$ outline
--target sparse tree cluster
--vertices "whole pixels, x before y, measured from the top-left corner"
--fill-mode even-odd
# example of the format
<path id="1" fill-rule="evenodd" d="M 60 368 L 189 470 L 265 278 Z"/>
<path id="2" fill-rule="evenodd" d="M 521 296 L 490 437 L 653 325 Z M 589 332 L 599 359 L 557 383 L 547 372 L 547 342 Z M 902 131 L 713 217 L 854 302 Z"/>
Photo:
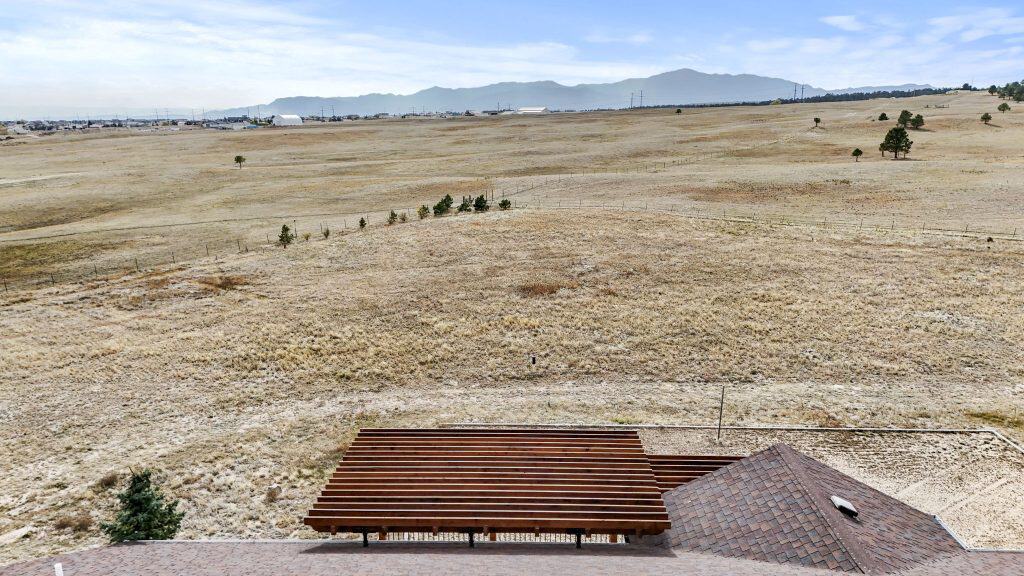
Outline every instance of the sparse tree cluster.
<path id="1" fill-rule="evenodd" d="M 1011 99 L 1016 102 L 1020 102 L 1024 101 L 1024 83 L 1020 82 L 1011 82 L 1002 87 L 998 87 L 994 85 L 989 87 L 988 92 L 991 94 L 996 95 L 1001 99 Z"/>

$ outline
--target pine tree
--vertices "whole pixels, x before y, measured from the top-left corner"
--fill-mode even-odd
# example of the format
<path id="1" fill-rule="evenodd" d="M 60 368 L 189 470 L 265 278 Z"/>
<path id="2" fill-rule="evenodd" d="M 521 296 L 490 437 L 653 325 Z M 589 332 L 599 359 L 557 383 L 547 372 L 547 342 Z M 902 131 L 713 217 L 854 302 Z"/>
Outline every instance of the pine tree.
<path id="1" fill-rule="evenodd" d="M 285 248 L 292 243 L 295 238 L 295 236 L 287 225 L 283 225 L 278 240 L 280 245 Z"/>
<path id="2" fill-rule="evenodd" d="M 396 212 L 393 210 L 391 210 L 387 220 L 388 225 L 392 225 L 398 220 L 398 216 Z"/>
<path id="3" fill-rule="evenodd" d="M 152 470 L 145 469 L 137 473 L 133 471 L 127 488 L 117 496 L 121 506 L 113 523 L 101 524 L 101 528 L 109 537 L 112 543 L 130 541 L 172 539 L 177 532 L 185 514 L 176 510 L 178 501 L 167 501 L 159 488 L 152 485 Z"/>
<path id="4" fill-rule="evenodd" d="M 884 113 L 884 112 L 880 114 L 878 118 L 878 121 L 887 121 L 890 119 L 889 118 L 886 113 Z"/>
<path id="5" fill-rule="evenodd" d="M 443 198 L 433 207 L 433 211 L 435 216 L 441 216 L 449 212 L 452 206 L 454 201 L 450 194 L 446 194 L 444 198 Z"/>
<path id="6" fill-rule="evenodd" d="M 417 211 L 418 216 L 421 220 L 427 217 L 430 213 L 430 209 L 425 205 L 421 205 Z"/>
<path id="7" fill-rule="evenodd" d="M 359 227 L 360 229 L 364 229 L 366 227 L 367 223 L 365 218 L 361 217 L 359 221 Z"/>
<path id="8" fill-rule="evenodd" d="M 900 127 L 906 127 L 910 122 L 914 115 L 908 110 L 903 110 L 900 114 L 898 118 L 897 123 Z"/>
<path id="9" fill-rule="evenodd" d="M 985 113 L 981 116 L 981 120 L 987 125 L 991 121 L 992 117 L 989 113 Z"/>
<path id="10" fill-rule="evenodd" d="M 480 195 L 475 199 L 473 203 L 473 207 L 476 212 L 485 212 L 489 210 L 489 203 L 484 195 Z"/>
<path id="11" fill-rule="evenodd" d="M 923 116 L 921 114 L 917 114 L 911 119 L 910 124 L 912 128 L 916 129 L 920 129 L 925 123 Z"/>
<path id="12" fill-rule="evenodd" d="M 863 155 L 863 151 L 859 148 L 855 148 L 852 152 L 852 156 L 855 158 L 855 162 L 859 162 L 859 157 Z"/>
<path id="13" fill-rule="evenodd" d="M 997 109 L 1001 112 L 1004 113 L 1012 109 L 1011 108 L 1006 102 L 1004 102 L 999 105 Z"/>
<path id="14" fill-rule="evenodd" d="M 509 199 L 505 198 L 500 201 L 498 205 L 499 207 L 502 211 L 508 210 L 512 207 L 512 203 Z"/>
<path id="15" fill-rule="evenodd" d="M 884 152 L 889 151 L 894 153 L 894 157 L 898 159 L 901 152 L 905 155 L 909 152 L 913 143 L 909 138 L 908 134 L 905 128 L 901 127 L 896 127 L 889 130 L 880 146 L 880 150 Z"/>

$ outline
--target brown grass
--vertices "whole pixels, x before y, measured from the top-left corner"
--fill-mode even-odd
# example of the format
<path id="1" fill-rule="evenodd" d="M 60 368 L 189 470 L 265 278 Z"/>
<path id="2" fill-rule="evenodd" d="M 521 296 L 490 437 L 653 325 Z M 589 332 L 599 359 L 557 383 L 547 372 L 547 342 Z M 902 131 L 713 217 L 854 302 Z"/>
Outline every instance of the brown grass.
<path id="1" fill-rule="evenodd" d="M 238 288 L 249 284 L 249 279 L 243 275 L 219 275 L 215 276 L 209 276 L 197 278 L 196 282 L 200 285 L 213 292 L 220 292 L 239 289 Z"/>
<path id="2" fill-rule="evenodd" d="M 59 517 L 55 520 L 53 525 L 56 530 L 70 530 L 74 532 L 86 532 L 90 530 L 94 523 L 93 519 L 86 513 Z"/>
<path id="3" fill-rule="evenodd" d="M 720 212 L 788 213 L 818 222 L 837 213 L 900 223 L 956 226 L 967 214 L 978 224 L 1013 229 L 1024 213 L 1020 145 L 1024 116 L 1007 115 L 1004 129 L 983 131 L 977 121 L 944 123 L 939 114 L 967 115 L 991 101 L 968 94 L 928 120 L 935 131 L 916 135 L 913 163 L 821 155 L 877 142 L 884 128 L 866 119 L 892 109 L 889 100 L 846 103 L 749 109 L 625 112 L 479 121 L 369 123 L 373 136 L 317 127 L 234 135 L 208 132 L 81 137 L 60 135 L 3 150 L 6 180 L 61 174 L 59 178 L 5 184 L 0 200 L 0 220 L 23 222 L 17 206 L 35 202 L 51 215 L 81 203 L 125 202 L 129 208 L 31 233 L 90 232 L 69 242 L 102 242 L 114 247 L 94 256 L 70 246 L 32 248 L 53 253 L 30 259 L 35 269 L 105 262 L 122 269 L 138 254 L 143 267 L 174 252 L 179 265 L 39 289 L 3 297 L 0 395 L 1 515 L 10 526 L 51 525 L 71 509 L 108 517 L 116 505 L 112 489 L 97 489 L 97 478 L 128 465 L 158 466 L 168 471 L 164 487 L 187 514 L 181 537 L 309 537 L 299 520 L 356 426 L 429 426 L 461 421 L 709 423 L 717 416 L 719 386 L 728 386 L 726 422 L 950 427 L 987 423 L 1015 433 L 1022 408 L 1024 317 L 1010 312 L 1024 308 L 1024 249 L 1016 242 L 937 236 L 865 226 L 864 231 L 691 220 L 665 212 L 563 209 L 581 201 Z M 488 175 L 498 191 L 548 182 L 516 198 L 523 209 L 382 226 L 382 211 L 435 203 L 449 181 L 477 187 Z M 1024 541 L 1020 523 L 986 527 L 985 498 L 965 500 L 957 528 L 980 544 Z M 0 551 L 0 562 L 102 541 L 95 531 L 78 535 L 43 530 Z M 687 162 L 657 173 L 579 174 L 600 164 L 628 166 L 630 154 L 659 155 Z M 332 238 L 265 250 L 257 248 L 294 219 L 301 234 L 329 224 Z M 941 509 L 936 493 L 962 499 L 979 485 L 959 480 L 920 491 Z M 791 143 L 744 159 L 727 155 L 730 149 L 782 138 Z M 967 445 L 954 437 L 907 448 L 928 455 Z M 882 455 L 883 440 L 863 440 L 866 454 Z M 805 122 L 815 114 L 829 127 L 809 134 Z M 216 222 L 186 227 L 133 228 L 199 220 Z M 243 171 L 229 165 L 236 151 L 251 158 Z M 373 222 L 364 232 L 352 233 L 360 214 Z M 561 203 L 563 210 L 532 210 L 538 202 Z M 907 485 L 883 478 L 895 494 Z M 25 237 L 23 232 L 4 232 L 0 240 Z M 919 110 L 926 98 L 900 103 Z M 239 240 L 255 249 L 238 255 Z"/>
<path id="4" fill-rule="evenodd" d="M 578 282 L 567 280 L 562 280 L 558 281 L 537 281 L 524 283 L 518 287 L 518 293 L 525 297 L 550 296 L 564 289 L 575 289 L 579 287 Z"/>

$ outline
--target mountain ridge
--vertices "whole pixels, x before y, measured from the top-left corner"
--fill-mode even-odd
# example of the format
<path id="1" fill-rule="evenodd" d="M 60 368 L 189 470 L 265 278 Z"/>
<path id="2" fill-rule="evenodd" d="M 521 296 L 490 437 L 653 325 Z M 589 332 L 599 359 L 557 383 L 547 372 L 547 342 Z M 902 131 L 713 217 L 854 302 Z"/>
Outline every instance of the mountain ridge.
<path id="1" fill-rule="evenodd" d="M 224 116 L 239 116 L 252 114 L 258 106 L 261 117 L 279 114 L 296 114 L 307 116 L 325 114 L 347 115 L 394 114 L 415 111 L 454 111 L 515 108 L 525 106 L 545 106 L 554 110 L 580 110 L 604 108 L 626 108 L 632 105 L 675 105 L 728 103 L 769 100 L 793 97 L 794 87 L 803 88 L 803 97 L 860 92 L 925 89 L 930 85 L 907 84 L 896 86 L 868 86 L 828 90 L 779 78 L 745 74 L 714 74 L 683 68 L 643 78 L 628 78 L 617 82 L 565 85 L 549 80 L 522 82 L 502 82 L 476 87 L 448 88 L 435 85 L 411 94 L 375 93 L 345 97 L 293 96 L 278 98 L 269 103 L 215 111 L 209 114 Z"/>

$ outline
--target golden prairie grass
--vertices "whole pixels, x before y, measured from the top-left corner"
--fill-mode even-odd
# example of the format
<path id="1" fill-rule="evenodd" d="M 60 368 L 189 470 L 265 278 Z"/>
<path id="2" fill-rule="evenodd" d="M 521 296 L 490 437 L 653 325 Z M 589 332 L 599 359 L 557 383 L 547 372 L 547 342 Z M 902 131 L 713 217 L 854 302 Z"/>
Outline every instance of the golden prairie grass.
<path id="1" fill-rule="evenodd" d="M 753 109 L 624 112 L 445 124 L 404 122 L 328 127 L 235 134 L 194 132 L 109 138 L 64 136 L 3 148 L 10 180 L 60 174 L 59 178 L 5 185 L 0 210 L 37 234 L 89 232 L 71 239 L 117 246 L 101 254 L 120 274 L 0 296 L 0 423 L 5 472 L 0 478 L 0 526 L 49 526 L 75 509 L 112 514 L 116 481 L 128 466 L 158 466 L 165 486 L 187 514 L 181 537 L 312 537 L 298 521 L 357 426 L 430 426 L 467 420 L 586 423 L 710 423 L 717 413 L 720 385 L 728 387 L 728 423 L 906 426 L 995 426 L 1013 433 L 1024 394 L 1023 318 L 1022 248 L 1014 242 L 931 236 L 866 227 L 864 231 L 691 220 L 660 212 L 515 210 L 382 226 L 382 210 L 435 202 L 444 192 L 491 181 L 497 191 L 540 185 L 515 197 L 518 203 L 672 203 L 713 213 L 726 210 L 783 212 L 818 221 L 839 211 L 861 217 L 952 225 L 968 214 L 984 225 L 1012 228 L 1021 219 L 1019 139 L 1024 121 L 1008 116 L 998 137 L 955 119 L 988 100 L 969 94 L 934 115 L 936 131 L 917 135 L 912 163 L 815 155 L 868 146 L 885 130 L 869 120 L 894 104 L 883 101 Z M 1017 516 L 995 531 L 982 521 L 995 495 L 1022 489 L 1013 479 L 958 509 L 958 529 L 982 545 L 1024 541 Z M 41 531 L 0 552 L 6 560 L 100 542 L 97 531 Z M 952 439 L 905 448 L 922 457 L 916 474 L 870 479 L 896 492 L 943 471 L 926 464 L 938 452 L 966 454 L 989 449 Z M 272 241 L 283 222 L 314 233 L 322 221 L 336 233 L 328 239 L 246 252 L 238 246 Z M 76 250 L 48 239 L 10 250 L 39 251 L 33 270 L 91 260 Z M 49 226 L 51 216 L 68 206 L 116 201 L 132 206 Z M 625 165 L 635 160 L 682 159 L 685 163 L 652 173 L 578 174 Z M 946 488 L 920 492 L 922 506 L 941 509 L 945 489 L 963 498 L 983 485 L 957 477 Z M 173 253 L 178 264 L 147 271 L 146 257 Z M 730 157 L 727 151 L 779 140 L 748 158 Z M 814 114 L 824 117 L 828 129 L 809 133 L 806 124 Z M 863 439 L 863 453 L 876 454 L 885 441 Z M 37 213 L 16 214 L 19 201 L 45 207 Z M 235 152 L 251 158 L 242 171 L 229 165 Z M 353 232 L 360 215 L 370 215 L 370 228 Z M 898 102 L 913 109 L 944 98 Z M 199 220 L 210 224 L 138 229 Z M 7 231 L 0 239 L 24 238 L 26 231 Z M 141 252 L 143 272 L 134 271 L 132 257 Z M 838 459 L 838 446 L 820 452 Z"/>

